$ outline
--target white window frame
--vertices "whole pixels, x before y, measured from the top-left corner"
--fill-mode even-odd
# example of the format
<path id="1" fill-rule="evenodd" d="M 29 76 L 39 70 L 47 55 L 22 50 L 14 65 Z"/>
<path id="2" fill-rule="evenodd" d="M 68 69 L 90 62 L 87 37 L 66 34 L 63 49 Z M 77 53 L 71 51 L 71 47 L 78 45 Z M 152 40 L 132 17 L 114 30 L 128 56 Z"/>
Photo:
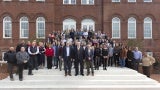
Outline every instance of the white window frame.
<path id="1" fill-rule="evenodd" d="M 94 5 L 95 1 L 96 0 L 93 0 L 93 3 L 90 3 L 90 0 L 86 0 L 85 2 L 87 3 L 83 3 L 83 0 L 81 0 L 81 4 L 84 5 Z"/>
<path id="2" fill-rule="evenodd" d="M 45 0 L 35 0 L 38 2 L 45 2 Z"/>
<path id="3" fill-rule="evenodd" d="M 24 16 L 20 18 L 20 33 L 20 38 L 24 39 L 28 39 L 29 37 L 29 22 L 28 18 Z M 27 29 L 28 27 L 28 36 L 27 37 L 23 37 L 22 34 L 22 23 L 26 23 L 25 24 L 27 23 L 28 24 Z M 23 19 L 23 18 L 28 19 L 26 21 L 22 21 L 21 19 Z"/>
<path id="4" fill-rule="evenodd" d="M 68 3 L 65 3 L 65 0 L 63 0 L 63 4 L 66 5 L 75 5 L 77 0 L 75 0 L 75 3 L 72 3 L 72 0 L 68 0 Z"/>
<path id="5" fill-rule="evenodd" d="M 66 30 L 65 27 L 67 26 L 68 27 L 68 30 L 71 30 L 72 28 L 73 27 L 73 29 L 76 31 L 76 21 L 74 19 L 68 18 L 68 19 L 66 19 L 63 21 L 63 31 L 65 31 Z M 73 26 L 74 26 L 74 27 Z"/>
<path id="6" fill-rule="evenodd" d="M 136 19 L 134 17 L 130 17 L 128 20 L 128 39 L 136 39 L 136 23 Z M 135 34 L 135 36 L 134 37 L 130 37 L 130 31 L 132 32 L 132 29 L 130 28 L 133 27 L 133 26 L 129 26 L 131 25 L 130 24 L 134 24 L 134 29 L 134 33 L 132 34 Z M 131 29 L 131 30 L 130 30 L 130 29 Z"/>
<path id="7" fill-rule="evenodd" d="M 94 32 L 95 30 L 95 21 L 91 19 L 84 19 L 83 21 L 82 19 L 81 26 L 81 30 L 83 30 L 83 27 L 86 26 L 87 31 L 92 30 L 90 29 L 90 27 L 91 25 L 93 29 L 92 29 Z"/>
<path id="8" fill-rule="evenodd" d="M 129 3 L 133 3 L 137 1 L 135 0 L 128 0 Z"/>
<path id="9" fill-rule="evenodd" d="M 112 20 L 112 37 L 114 39 L 120 39 L 121 37 L 121 22 L 120 18 L 116 17 L 115 16 Z M 119 29 L 118 31 L 119 33 L 118 32 L 118 37 L 114 37 L 113 28 L 114 30 L 114 25 L 115 23 L 118 24 Z M 113 21 L 115 19 L 120 20 L 118 21 Z"/>
<path id="10" fill-rule="evenodd" d="M 144 39 L 152 39 L 152 29 L 153 25 L 152 27 L 153 23 L 152 25 L 152 19 L 150 17 L 146 17 L 144 20 L 144 28 L 143 26 L 144 30 L 143 28 L 144 34 Z M 149 24 L 150 24 L 151 28 L 150 26 L 151 30 L 150 32 L 151 36 L 149 37 L 145 37 L 145 35 L 147 31 L 145 29 L 146 24 Z M 147 26 L 148 26 L 149 25 L 147 25 Z"/>
<path id="11" fill-rule="evenodd" d="M 3 18 L 3 38 L 12 38 L 12 21 L 11 17 L 7 16 Z M 10 30 L 7 31 L 10 31 L 11 36 L 9 37 L 7 37 L 5 36 L 6 32 L 5 33 L 6 29 L 5 26 L 7 25 L 5 24 L 10 24 Z M 8 19 L 10 20 L 5 20 Z"/>
<path id="12" fill-rule="evenodd" d="M 28 0 L 18 0 L 21 1 L 30 1 Z"/>
<path id="13" fill-rule="evenodd" d="M 113 0 L 111 1 L 116 3 L 117 2 L 121 2 L 121 0 Z"/>
<path id="14" fill-rule="evenodd" d="M 11 0 L 2 0 L 5 1 L 13 1 Z"/>
<path id="15" fill-rule="evenodd" d="M 152 2 L 152 0 L 142 0 L 145 2 Z"/>
<path id="16" fill-rule="evenodd" d="M 43 17 L 38 17 L 36 20 L 36 38 L 40 39 L 44 39 L 45 37 L 45 18 Z M 40 32 L 38 25 L 39 27 L 40 22 L 42 24 L 44 24 L 44 29 L 42 31 L 44 32 L 44 36 L 43 37 L 39 37 L 39 30 Z"/>

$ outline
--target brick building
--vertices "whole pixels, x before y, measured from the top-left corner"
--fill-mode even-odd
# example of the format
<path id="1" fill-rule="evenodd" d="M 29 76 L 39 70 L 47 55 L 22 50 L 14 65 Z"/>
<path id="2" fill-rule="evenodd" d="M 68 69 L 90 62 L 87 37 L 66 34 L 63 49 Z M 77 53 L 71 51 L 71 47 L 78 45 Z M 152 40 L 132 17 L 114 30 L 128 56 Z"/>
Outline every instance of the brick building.
<path id="1" fill-rule="evenodd" d="M 160 14 L 159 10 L 160 4 L 160 0 L 0 0 L 0 31 L 1 29 L 0 38 L 0 55 L 2 55 L 6 50 L 9 46 L 16 46 L 18 42 L 22 40 L 41 39 L 43 40 L 50 32 L 55 31 L 62 31 L 68 29 L 74 28 L 76 30 L 88 29 L 92 29 L 98 31 L 106 32 L 110 38 L 114 39 L 118 42 L 122 42 L 126 43 L 129 42 L 133 44 L 137 41 L 142 44 L 142 50 L 154 52 L 153 54 L 157 56 L 160 50 L 159 48 L 160 42 Z"/>

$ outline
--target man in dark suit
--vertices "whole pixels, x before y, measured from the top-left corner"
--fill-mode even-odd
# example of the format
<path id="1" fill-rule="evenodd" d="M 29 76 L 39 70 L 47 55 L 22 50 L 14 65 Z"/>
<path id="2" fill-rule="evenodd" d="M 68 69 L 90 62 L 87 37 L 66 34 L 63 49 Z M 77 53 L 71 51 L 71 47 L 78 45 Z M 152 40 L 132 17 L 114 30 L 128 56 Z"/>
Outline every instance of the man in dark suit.
<path id="1" fill-rule="evenodd" d="M 71 60 L 71 56 L 72 50 L 69 42 L 67 42 L 65 47 L 63 49 L 63 54 L 62 52 L 63 55 L 62 56 L 64 60 L 64 66 L 65 72 L 65 76 L 69 75 L 70 77 L 71 75 L 71 65 L 72 67 L 71 63 L 72 65 Z"/>
<path id="2" fill-rule="evenodd" d="M 83 77 L 84 76 L 83 72 L 85 71 L 83 71 L 84 67 L 84 61 L 83 63 L 84 55 L 84 50 L 82 46 L 81 48 L 80 42 L 77 42 L 77 45 L 74 50 L 75 50 L 75 75 L 76 77 L 79 73 L 79 63 L 80 65 L 80 73 Z"/>
<path id="3" fill-rule="evenodd" d="M 90 73 L 90 69 L 91 67 L 92 75 L 93 76 L 94 76 L 93 63 L 94 52 L 93 49 L 92 49 L 90 44 L 88 44 L 86 49 L 85 50 L 85 56 L 87 68 L 87 77 Z"/>

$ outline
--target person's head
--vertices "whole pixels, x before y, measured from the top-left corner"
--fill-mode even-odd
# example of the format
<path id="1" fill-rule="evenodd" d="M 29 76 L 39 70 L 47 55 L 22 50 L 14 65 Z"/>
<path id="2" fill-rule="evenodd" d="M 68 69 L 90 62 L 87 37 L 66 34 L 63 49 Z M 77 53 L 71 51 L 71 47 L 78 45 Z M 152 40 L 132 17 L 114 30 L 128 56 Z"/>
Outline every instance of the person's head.
<path id="1" fill-rule="evenodd" d="M 67 43 L 66 41 L 66 46 L 69 46 L 70 44 L 69 40 Z"/>
<path id="2" fill-rule="evenodd" d="M 43 42 L 39 42 L 39 46 L 43 46 Z"/>
<path id="3" fill-rule="evenodd" d="M 22 39 L 21 44 L 25 44 L 25 41 L 23 40 Z"/>
<path id="4" fill-rule="evenodd" d="M 144 57 L 147 57 L 147 52 L 145 52 L 143 53 Z"/>
<path id="5" fill-rule="evenodd" d="M 80 42 L 79 42 L 76 43 L 79 48 L 81 44 Z"/>
<path id="6" fill-rule="evenodd" d="M 135 47 L 135 51 L 138 51 L 138 47 Z"/>
<path id="7" fill-rule="evenodd" d="M 9 49 L 10 51 L 14 51 L 16 49 L 14 47 L 10 47 Z"/>
<path id="8" fill-rule="evenodd" d="M 32 43 L 32 46 L 36 46 L 36 42 L 34 40 Z"/>
<path id="9" fill-rule="evenodd" d="M 21 51 L 24 52 L 25 51 L 25 47 L 21 47 Z"/>
<path id="10" fill-rule="evenodd" d="M 91 49 L 91 45 L 89 43 L 87 46 L 88 49 Z"/>
<path id="11" fill-rule="evenodd" d="M 29 41 L 26 43 L 29 45 L 31 45 L 31 42 Z"/>
<path id="12" fill-rule="evenodd" d="M 48 48 L 51 48 L 53 46 L 50 44 L 49 43 Z"/>

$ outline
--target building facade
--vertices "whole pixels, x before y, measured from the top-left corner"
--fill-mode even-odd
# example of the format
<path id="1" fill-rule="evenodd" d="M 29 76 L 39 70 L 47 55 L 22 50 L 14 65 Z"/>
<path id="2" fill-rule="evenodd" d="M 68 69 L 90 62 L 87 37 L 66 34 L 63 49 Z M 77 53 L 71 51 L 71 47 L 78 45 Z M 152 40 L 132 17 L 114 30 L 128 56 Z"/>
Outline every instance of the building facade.
<path id="1" fill-rule="evenodd" d="M 9 46 L 16 46 L 18 42 L 22 40 L 43 39 L 50 33 L 54 31 L 61 31 L 65 30 L 72 29 L 78 30 L 87 29 L 87 30 L 92 29 L 97 32 L 98 31 L 106 32 L 110 38 L 111 38 L 119 42 L 127 43 L 135 45 L 135 43 L 141 43 L 141 50 L 151 52 L 158 57 L 160 49 L 159 50 L 160 40 L 160 14 L 159 10 L 160 6 L 160 0 L 0 0 L 0 31 L 1 29 L 0 38 L 0 50 L 1 56 L 7 50 Z"/>

